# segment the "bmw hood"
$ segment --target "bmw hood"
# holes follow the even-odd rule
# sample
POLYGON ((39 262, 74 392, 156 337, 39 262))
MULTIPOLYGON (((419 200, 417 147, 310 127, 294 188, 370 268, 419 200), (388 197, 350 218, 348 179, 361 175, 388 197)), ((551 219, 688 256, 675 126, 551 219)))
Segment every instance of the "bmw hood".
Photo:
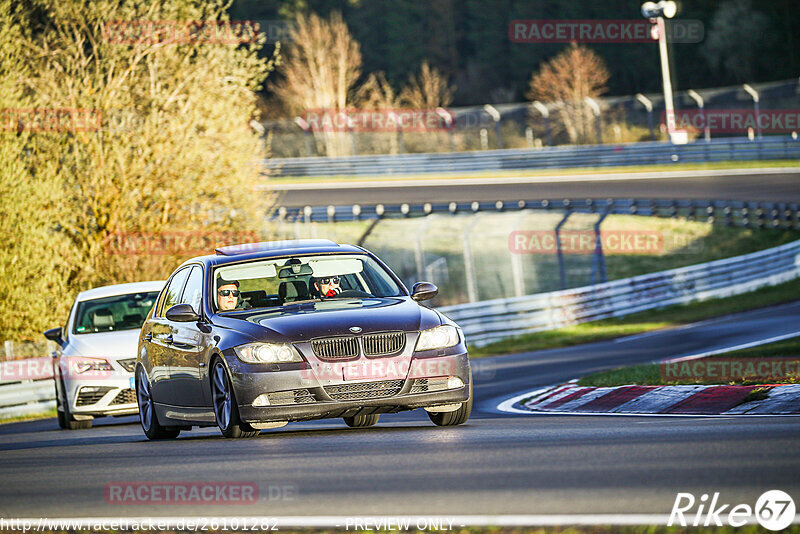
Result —
POLYGON ((319 337, 389 331, 414 331, 437 326, 442 323, 437 313, 421 306, 409 298, 394 297, 388 298, 338 299, 319 302, 298 303, 278 308, 236 312, 229 314, 215 316, 214 322, 219 325, 248 334, 258 340, 278 342, 303 341, 319 337))

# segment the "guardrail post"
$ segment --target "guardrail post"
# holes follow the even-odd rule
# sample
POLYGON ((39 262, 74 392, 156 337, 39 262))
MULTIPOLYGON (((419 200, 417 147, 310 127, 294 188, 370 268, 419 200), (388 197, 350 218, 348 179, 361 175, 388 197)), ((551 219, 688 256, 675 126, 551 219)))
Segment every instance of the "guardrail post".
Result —
MULTIPOLYGON (((515 292, 516 297, 525 295, 522 255, 519 251, 514 252, 513 247, 509 247, 509 251, 511 256, 511 266, 515 292)), ((514 231, 518 230, 527 216, 527 212, 523 210, 520 213, 514 225, 514 231)))
POLYGON ((415 259, 417 271, 417 280, 419 281, 424 280, 424 267, 425 263, 424 256, 424 249, 422 239, 428 228, 431 222, 432 218, 430 215, 425 217, 415 237, 415 259))
POLYGON ((598 273, 600 278, 600 283, 607 282, 607 276, 606 267, 602 243, 602 239, 600 231, 600 227, 606 217, 610 212, 606 209, 594 225, 595 243, 595 248, 593 256, 590 279, 590 284, 593 285, 597 283, 596 278, 596 273, 598 273))
POLYGON ((465 274, 468 299, 469 302, 476 302, 478 299, 478 291, 476 281, 473 257, 470 239, 470 235, 473 228, 479 221, 481 217, 481 213, 476 213, 473 220, 468 224, 463 233, 463 252, 465 268, 465 274))
POLYGON ((559 269, 559 273, 561 289, 566 289, 567 285, 564 258, 560 240, 560 231, 563 225, 566 223, 572 212, 571 211, 567 200, 565 206, 567 210, 561 221, 556 225, 555 232, 555 238, 557 250, 557 254, 559 269))
POLYGON ((645 108, 647 112, 648 120, 648 124, 650 135, 651 141, 655 141, 654 125, 653 120, 653 108, 652 101, 640 93, 635 95, 635 97, 645 108))

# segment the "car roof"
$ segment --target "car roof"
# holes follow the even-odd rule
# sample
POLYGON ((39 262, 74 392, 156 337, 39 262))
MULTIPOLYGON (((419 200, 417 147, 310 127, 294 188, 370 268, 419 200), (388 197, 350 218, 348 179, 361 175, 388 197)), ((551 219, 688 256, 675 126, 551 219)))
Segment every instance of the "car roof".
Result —
POLYGON ((166 281, 147 281, 145 282, 138 282, 112 285, 94 288, 79 293, 76 300, 81 301, 99 298, 121 295, 143 292, 160 291, 165 286, 166 281))
POLYGON ((216 248, 216 254, 197 257, 186 261, 184 265, 200 261, 210 266, 215 266, 244 261, 276 257, 321 254, 350 253, 364 254, 366 250, 355 245, 345 244, 339 244, 327 239, 299 239, 295 240, 272 241, 242 244, 216 248))

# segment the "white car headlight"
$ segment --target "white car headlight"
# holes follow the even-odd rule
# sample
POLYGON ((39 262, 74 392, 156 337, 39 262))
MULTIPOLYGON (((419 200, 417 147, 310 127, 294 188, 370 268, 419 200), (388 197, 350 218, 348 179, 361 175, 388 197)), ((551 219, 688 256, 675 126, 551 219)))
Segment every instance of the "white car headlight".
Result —
POLYGON ((242 361, 249 363, 275 363, 300 362, 303 360, 291 344, 251 343, 238 346, 234 348, 237 355, 242 361))
POLYGON ((80 358, 75 361, 75 369, 78 374, 82 374, 91 371, 112 371, 114 370, 110 363, 106 359, 94 358, 80 358))
POLYGON ((458 331, 455 327, 448 325, 444 325, 422 331, 417 341, 415 351, 426 351, 451 347, 456 345, 460 342, 460 337, 458 331))

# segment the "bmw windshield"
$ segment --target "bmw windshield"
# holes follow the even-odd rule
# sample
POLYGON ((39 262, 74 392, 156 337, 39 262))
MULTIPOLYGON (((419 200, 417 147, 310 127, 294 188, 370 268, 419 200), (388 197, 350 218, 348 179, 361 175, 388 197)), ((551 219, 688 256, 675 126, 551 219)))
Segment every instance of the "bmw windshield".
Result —
POLYGON ((214 278, 212 306, 215 311, 220 312, 259 308, 278 307, 302 302, 341 298, 393 297, 404 295, 403 291, 388 272, 369 256, 356 254, 327 255, 272 258, 267 260, 227 265, 215 269, 214 278))

